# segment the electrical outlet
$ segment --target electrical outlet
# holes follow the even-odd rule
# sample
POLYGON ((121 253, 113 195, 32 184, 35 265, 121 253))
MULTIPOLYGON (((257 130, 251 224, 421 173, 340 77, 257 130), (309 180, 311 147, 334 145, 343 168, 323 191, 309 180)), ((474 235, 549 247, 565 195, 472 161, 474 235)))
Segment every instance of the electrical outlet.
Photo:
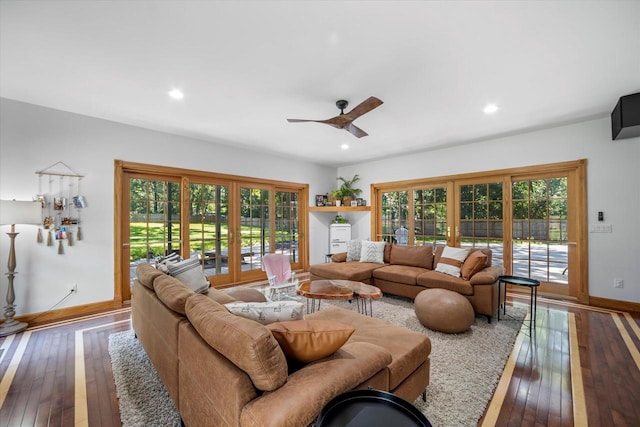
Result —
POLYGON ((623 288, 623 287, 624 282, 623 279, 618 278, 614 278, 614 288, 623 288))
POLYGON ((74 284, 70 290, 70 293, 76 293, 78 292, 77 288, 77 284, 74 284))

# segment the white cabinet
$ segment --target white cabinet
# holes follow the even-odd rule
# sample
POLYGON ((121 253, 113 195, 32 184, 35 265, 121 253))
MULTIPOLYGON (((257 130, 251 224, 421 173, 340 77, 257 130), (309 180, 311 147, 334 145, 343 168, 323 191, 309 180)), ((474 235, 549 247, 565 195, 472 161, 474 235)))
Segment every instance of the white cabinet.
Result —
POLYGON ((351 224, 330 224, 329 249, 329 253, 333 254, 347 251, 346 241, 351 240, 351 224))

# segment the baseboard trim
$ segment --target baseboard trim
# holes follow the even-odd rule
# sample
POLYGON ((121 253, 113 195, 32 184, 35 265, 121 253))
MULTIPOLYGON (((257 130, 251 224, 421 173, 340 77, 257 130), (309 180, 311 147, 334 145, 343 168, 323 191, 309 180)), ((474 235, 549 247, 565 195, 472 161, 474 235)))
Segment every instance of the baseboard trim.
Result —
POLYGON ((120 308, 125 306, 125 304, 112 300, 105 301, 52 310, 48 312, 40 313, 33 313, 28 315, 16 316, 16 320, 29 323, 29 326, 36 326, 62 320, 114 309, 120 308))
POLYGON ((627 301, 616 300, 598 297, 590 296, 589 299, 589 304, 596 307, 629 312, 640 312, 640 303, 636 303, 627 301))

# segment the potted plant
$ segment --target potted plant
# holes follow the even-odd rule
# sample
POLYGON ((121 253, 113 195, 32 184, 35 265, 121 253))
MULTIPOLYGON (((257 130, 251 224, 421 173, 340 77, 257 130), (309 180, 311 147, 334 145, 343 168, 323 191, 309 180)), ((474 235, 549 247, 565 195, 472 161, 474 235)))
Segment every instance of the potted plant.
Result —
POLYGON ((332 221, 332 224, 343 224, 348 223, 348 219, 338 214, 332 221))
POLYGON ((342 182, 339 191, 342 197, 342 201, 345 206, 350 206, 352 200, 362 193, 362 189, 354 188, 354 184, 360 179, 358 174, 356 174, 350 179, 346 179, 342 177, 339 177, 336 179, 342 182))
POLYGON ((341 194, 340 190, 334 190, 329 193, 327 199, 331 206, 337 205, 335 204, 336 200, 341 200, 341 194))

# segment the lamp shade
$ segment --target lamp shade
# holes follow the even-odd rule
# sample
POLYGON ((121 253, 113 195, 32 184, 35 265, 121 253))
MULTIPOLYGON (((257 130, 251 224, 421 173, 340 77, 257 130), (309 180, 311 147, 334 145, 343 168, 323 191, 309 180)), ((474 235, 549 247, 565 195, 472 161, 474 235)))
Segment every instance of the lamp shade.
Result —
POLYGON ((15 224, 40 224, 42 220, 41 215, 42 211, 41 202, 8 200, 0 200, 0 225, 15 224))

